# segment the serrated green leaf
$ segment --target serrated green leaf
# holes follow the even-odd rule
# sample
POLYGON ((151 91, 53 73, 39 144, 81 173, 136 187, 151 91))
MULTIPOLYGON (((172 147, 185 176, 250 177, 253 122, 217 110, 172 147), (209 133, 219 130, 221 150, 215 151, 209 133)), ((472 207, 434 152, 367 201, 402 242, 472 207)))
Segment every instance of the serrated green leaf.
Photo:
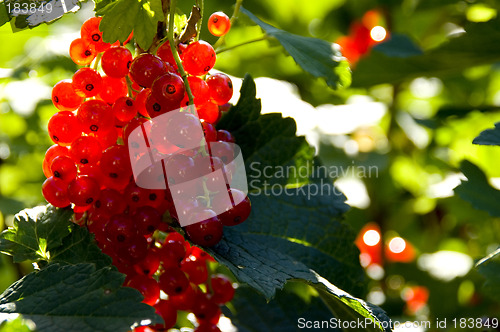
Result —
POLYGON ((441 77, 464 70, 474 64, 475 66, 494 63, 500 60, 500 45, 497 41, 500 37, 500 18, 481 23, 470 23, 465 27, 466 33, 451 39, 447 42, 421 55, 415 55, 402 58, 383 52, 374 48, 369 56, 359 61, 354 72, 352 85, 356 87, 365 87, 387 83, 392 84, 422 76, 441 77))
POLYGON ((256 89, 255 84, 251 76, 246 74, 240 92, 240 99, 224 116, 218 124, 216 128, 229 130, 233 134, 241 149, 245 162, 247 176, 251 189, 261 188, 266 185, 281 184, 305 184, 308 180, 314 154, 314 148, 310 147, 304 137, 296 137, 296 122, 291 118, 284 118, 278 113, 260 115, 261 107, 261 100, 256 98, 256 89), (285 177, 277 173, 288 167, 293 167, 302 172, 288 172, 285 177))
POLYGON ((279 42, 300 67, 315 77, 324 78, 329 86, 333 88, 347 87, 351 82, 350 72, 347 63, 341 54, 339 45, 315 38, 301 36, 290 33, 272 26, 262 21, 249 11, 242 7, 239 10, 246 15, 254 22, 262 28, 268 36, 276 38, 279 42))
POLYGON ((75 225, 71 233, 62 240, 62 245, 51 251, 50 259, 50 263, 68 264, 89 263, 96 264, 97 268, 102 268, 107 266, 111 266, 112 262, 111 258, 103 253, 102 252, 95 242, 92 234, 90 234, 86 228, 75 225))
POLYGON ((455 193, 459 195, 464 200, 470 203, 477 209, 486 211, 493 216, 500 217, 500 205, 497 203, 500 202, 500 191, 495 189, 490 185, 486 176, 479 167, 468 161, 464 160, 461 164, 460 169, 467 178, 467 181, 462 181, 460 185, 455 188, 455 193))
POLYGON ((484 145, 500 145, 500 122, 499 122, 495 124, 495 128, 491 129, 488 129, 481 132, 480 135, 473 140, 473 144, 484 145))
POLYGON ((103 40, 112 43, 118 40, 123 43, 129 36, 133 30, 135 40, 141 48, 146 50, 150 47, 157 29, 157 23, 164 19, 161 4, 161 0, 118 0, 107 4, 107 5, 98 10, 97 14, 104 16, 99 27, 103 33, 103 40))
POLYGON ((146 320, 161 322, 160 317, 156 315, 153 308, 145 304, 141 303, 142 297, 138 291, 132 288, 120 287, 124 279, 123 275, 110 268, 96 269, 94 264, 82 264, 61 266, 54 264, 40 271, 31 273, 11 285, 0 297, 0 313, 18 313, 35 322, 38 332, 65 332, 69 331, 90 332, 105 332, 128 331, 133 324, 146 320))
POLYGON ((70 224, 69 220, 73 212, 69 209, 57 209, 50 205, 23 210, 15 216, 14 225, 0 234, 0 252, 13 256, 14 262, 20 262, 26 260, 49 260, 50 256, 49 252, 62 244, 62 239, 70 233, 70 224))
POLYGON ((339 287, 352 293, 361 294, 364 273, 359 264, 358 251, 353 242, 355 236, 348 226, 340 221, 348 206, 344 203, 345 197, 329 183, 321 183, 301 187, 297 189, 287 189, 280 192, 263 190, 257 195, 251 195, 252 212, 248 220, 236 227, 225 229, 223 241, 213 249, 213 253, 231 267, 233 272, 264 294, 268 298, 272 297, 277 288, 282 288, 283 284, 294 275, 303 273, 305 266, 314 266, 316 271, 339 287), (269 256, 278 256, 283 252, 292 260, 279 262, 269 256), (269 275, 275 275, 273 279, 269 280, 269 275))
POLYGON ((496 300, 500 297, 500 247, 497 250, 481 260, 477 265, 478 270, 486 279, 483 288, 484 293, 496 300))

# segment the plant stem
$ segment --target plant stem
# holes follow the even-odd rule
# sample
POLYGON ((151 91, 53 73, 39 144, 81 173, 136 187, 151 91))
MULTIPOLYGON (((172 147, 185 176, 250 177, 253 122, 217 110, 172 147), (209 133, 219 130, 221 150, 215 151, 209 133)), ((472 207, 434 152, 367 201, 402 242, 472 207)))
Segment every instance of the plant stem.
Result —
POLYGON ((97 71, 98 70, 98 66, 101 58, 102 57, 102 53, 99 53, 96 58, 93 66, 93 69, 97 71))
POLYGON ((239 44, 220 49, 216 51, 217 54, 234 49, 238 47, 257 42, 269 39, 271 37, 267 35, 265 35, 258 38, 246 41, 239 44))
POLYGON ((174 39, 174 24, 176 4, 177 0, 170 0, 169 18, 168 39, 170 44, 171 50, 173 55, 180 74, 183 79, 187 95, 188 93, 189 103, 190 105, 194 104, 194 98, 187 79, 187 75, 183 67, 179 56, 176 47, 174 39))
MULTIPOLYGON (((235 7, 232 15, 230 19, 231 26, 233 26, 234 23, 237 18, 238 14, 239 14, 240 8, 243 2, 243 0, 236 0, 235 7)), ((216 49, 221 46, 225 43, 225 35, 224 35, 220 37, 214 45, 214 49, 216 49)))

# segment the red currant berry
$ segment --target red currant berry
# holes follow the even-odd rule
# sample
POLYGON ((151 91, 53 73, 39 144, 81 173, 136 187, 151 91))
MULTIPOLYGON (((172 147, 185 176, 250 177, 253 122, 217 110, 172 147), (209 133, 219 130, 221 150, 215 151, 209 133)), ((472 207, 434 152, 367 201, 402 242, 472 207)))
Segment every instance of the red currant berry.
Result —
POLYGON ((151 88, 152 84, 157 78, 166 73, 167 69, 163 61, 158 57, 154 55, 146 53, 143 53, 135 58, 132 62, 130 68, 130 75, 135 82, 140 85, 147 88, 151 88))
POLYGON ((205 138, 206 142, 210 142, 217 141, 217 132, 214 126, 210 123, 204 120, 201 121, 201 122, 205 138))
POLYGON ((217 105, 211 102, 208 102, 204 104, 200 106, 199 106, 197 110, 199 118, 203 120, 212 124, 216 124, 220 118, 220 111, 217 105))
POLYGON ((184 96, 185 90, 184 83, 182 79, 179 75, 172 73, 166 73, 156 79, 153 84, 151 90, 152 90, 152 94, 159 102, 168 104, 179 105, 184 96))
POLYGON ((77 175, 77 168, 74 161, 69 157, 65 155, 61 155, 54 158, 51 164, 51 170, 54 177, 58 178, 67 183, 73 180, 77 175))
POLYGON ((160 223, 162 222, 160 213, 154 208, 149 206, 142 206, 137 209, 132 217, 134 221, 136 228, 137 232, 141 235, 152 235, 155 231, 160 223))
MULTIPOLYGON (((200 78, 195 76, 189 76, 188 81, 192 94, 194 97, 194 103, 196 106, 201 105, 209 101, 210 95, 209 88, 206 82, 200 78)), ((182 101, 181 102, 181 106, 189 106, 189 98, 186 92, 182 101)))
POLYGON ((99 29, 99 25, 103 17, 92 17, 84 22, 81 28, 81 35, 82 39, 89 42, 93 44, 97 52, 99 53, 103 52, 109 48, 112 45, 102 41, 102 33, 99 29))
POLYGON ((201 284, 205 282, 208 278, 208 271, 206 261, 202 260, 198 260, 193 256, 184 259, 181 263, 181 270, 185 272, 188 276, 191 283, 197 284, 201 284))
POLYGON ((183 310, 187 311, 193 309, 195 301, 197 297, 197 293, 199 292, 199 287, 191 283, 189 287, 182 293, 178 295, 169 296, 169 299, 174 307, 179 310, 183 310))
POLYGON ((83 164, 96 164, 100 159, 102 154, 102 150, 101 146, 99 142, 95 137, 89 136, 82 136, 74 140, 72 144, 71 143, 70 155, 76 163, 83 164))
POLYGON ((56 113, 52 116, 48 123, 48 132, 50 136, 54 143, 61 145, 68 145, 72 143, 75 139, 81 135, 82 129, 78 120, 76 116, 72 113, 68 111, 64 111, 56 113))
POLYGON ((112 107, 112 111, 115 117, 120 121, 127 123, 137 115, 137 111, 136 106, 134 100, 128 97, 119 97, 115 102, 112 107))
POLYGON ((218 304, 223 304, 231 301, 234 295, 235 291, 232 284, 231 280, 224 275, 220 274, 218 275, 212 276, 210 282, 212 291, 212 295, 211 300, 218 304))
POLYGON ((139 274, 142 274, 151 277, 155 274, 158 269, 160 265, 160 255, 159 251, 150 249, 144 258, 133 266, 135 271, 139 274))
POLYGON ((90 64, 95 58, 97 53, 95 49, 94 45, 80 38, 77 38, 70 44, 69 53, 72 60, 78 65, 84 66, 90 64))
POLYGON ((110 106, 103 101, 97 100, 88 100, 83 103, 79 109, 77 113, 77 117, 79 121, 83 128, 83 131, 87 134, 95 135, 100 132, 109 132, 114 126, 114 118, 110 106))
POLYGON ((62 208, 71 205, 67 195, 67 187, 68 187, 67 183, 58 178, 52 177, 48 177, 42 185, 42 193, 45 199, 51 204, 56 207, 62 208))
POLYGON ((133 58, 131 52, 126 48, 122 46, 112 47, 105 51, 102 56, 101 61, 102 68, 106 75, 110 77, 119 78, 124 77, 128 74, 131 63, 133 58))
POLYGON ((89 177, 85 176, 79 176, 69 183, 68 188, 68 197, 71 202, 78 206, 85 206, 93 203, 98 197, 100 188, 98 183, 93 179, 89 177))
POLYGON ((59 81, 53 88, 52 93, 52 100, 55 106, 61 111, 74 111, 80 106, 84 99, 83 97, 77 95, 73 88, 71 81, 67 80, 59 81))
POLYGON ((237 189, 231 188, 228 192, 232 198, 231 200, 235 205, 232 207, 227 207, 224 209, 223 204, 225 203, 219 196, 215 196, 212 202, 214 207, 222 207, 219 211, 224 210, 226 211, 218 216, 220 220, 225 226, 234 226, 239 224, 245 221, 249 217, 251 210, 251 203, 249 197, 243 192, 237 189))
POLYGON ((177 311, 175 307, 171 304, 170 300, 161 300, 153 307, 156 309, 156 313, 160 315, 164 319, 164 324, 160 326, 154 326, 160 331, 166 331, 174 326, 177 320, 177 311))
POLYGON ((85 67, 78 70, 73 76, 72 81, 72 85, 77 95, 88 98, 95 96, 99 93, 101 89, 103 84, 101 75, 96 71, 94 69, 85 67))
POLYGON ((223 226, 214 211, 209 209, 204 209, 200 210, 196 210, 192 212, 189 218, 191 224, 185 227, 186 234, 192 242, 198 245, 210 247, 215 245, 222 239, 223 233, 223 226))
POLYGON ((220 310, 218 305, 210 299, 203 293, 198 293, 197 296, 194 307, 193 307, 192 311, 195 315, 198 321, 203 322, 213 322, 217 323, 220 315, 220 310))
POLYGON ((230 30, 231 24, 229 17, 224 13, 219 11, 214 13, 209 17, 208 24, 208 29, 211 34, 215 36, 219 37, 224 35, 230 30))
POLYGON ((104 174, 107 181, 107 185, 115 189, 123 189, 128 183, 132 174, 131 166, 127 147, 120 145, 113 145, 105 150, 102 155, 100 162, 100 167, 104 174))
POLYGON ((209 76, 206 81, 207 85, 209 86, 210 96, 213 102, 218 105, 223 105, 229 102, 232 97, 233 93, 233 87, 231 79, 226 74, 220 73, 216 73, 209 76))
POLYGON ((186 249, 184 245, 184 239, 180 240, 172 240, 167 238, 163 244, 160 250, 163 265, 165 268, 170 267, 178 267, 181 262, 184 258, 186 253, 186 249))
POLYGON ((189 286, 189 280, 181 269, 177 267, 170 267, 165 269, 159 279, 159 283, 162 290, 168 295, 177 295, 183 293, 189 286))
POLYGON ((123 199, 123 195, 117 191, 112 189, 106 189, 101 190, 99 197, 94 204, 94 210, 102 214, 109 216, 116 214, 122 213, 126 208, 126 204, 123 199))
POLYGON ((195 328, 194 332, 221 332, 221 331, 217 325, 210 322, 202 322, 199 326, 195 328))
POLYGON ((199 119, 193 114, 183 112, 181 113, 177 113, 170 117, 167 122, 166 138, 172 143, 181 148, 187 149, 192 148, 199 147, 200 143, 203 138, 203 131, 199 119))
POLYGON ((189 44, 183 53, 183 59, 184 69, 191 75, 195 76, 199 76, 207 74, 213 67, 216 61, 216 54, 212 46, 208 43, 204 41, 200 40, 189 44))
POLYGON ((108 240, 113 243, 125 243, 135 235, 135 229, 133 221, 130 217, 124 214, 119 214, 111 216, 105 226, 105 233, 108 240))
POLYGON ((142 89, 135 97, 135 106, 139 114, 145 117, 149 117, 148 110, 147 112, 146 105, 146 101, 148 97, 151 93, 151 89, 142 89))

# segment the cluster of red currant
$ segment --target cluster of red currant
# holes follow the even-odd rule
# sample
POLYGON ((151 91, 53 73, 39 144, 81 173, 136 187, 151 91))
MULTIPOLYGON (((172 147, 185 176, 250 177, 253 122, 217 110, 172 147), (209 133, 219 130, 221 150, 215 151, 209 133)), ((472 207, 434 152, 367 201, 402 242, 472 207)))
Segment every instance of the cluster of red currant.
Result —
MULTIPOLYGON (((176 49, 182 61, 198 116, 189 112, 190 98, 168 41, 160 45, 154 54, 144 53, 134 57, 124 43, 109 44, 102 41, 102 33, 99 29, 100 18, 95 17, 86 21, 81 28, 81 37, 71 42, 70 55, 76 64, 83 66, 70 79, 57 83, 52 90, 52 100, 58 111, 48 122, 48 133, 55 144, 47 150, 43 164, 43 171, 47 178, 41 189, 47 201, 57 207, 73 206, 75 222, 86 227, 93 233, 100 248, 113 259, 113 264, 127 276, 126 285, 138 289, 144 296, 144 302, 155 307, 166 323, 161 326, 138 327, 135 331, 162 331, 175 325, 178 309, 193 312, 200 324, 195 331, 219 331, 216 325, 220 315, 219 306, 232 299, 234 291, 231 281, 223 275, 209 275, 207 264, 212 258, 200 248, 190 245, 172 226, 179 226, 179 216, 187 214, 200 221, 184 227, 186 235, 197 245, 214 246, 222 237, 223 225, 230 226, 243 222, 250 214, 250 200, 243 192, 228 185, 223 188, 233 204, 217 215, 218 196, 210 181, 220 183, 220 179, 208 177, 201 189, 183 202, 174 204, 171 189, 146 189, 137 185, 134 179, 128 145, 132 131, 155 117, 186 107, 181 120, 167 130, 150 136, 167 143, 173 130, 186 141, 205 141, 208 151, 180 149, 182 144, 176 144, 180 152, 168 155, 166 151, 158 151, 170 176, 184 180, 194 175, 207 160, 210 167, 205 174, 224 167, 234 159, 234 136, 227 131, 214 129, 222 113, 227 110, 233 90, 230 78, 222 73, 207 74, 215 64, 216 56, 212 45, 200 40, 178 45, 176 49), (199 136, 191 129, 194 122, 201 129, 199 136), (168 296, 160 299, 160 290, 168 296)), ((224 34, 230 27, 229 19, 221 13, 214 13, 209 20, 209 29, 216 35, 224 34)))

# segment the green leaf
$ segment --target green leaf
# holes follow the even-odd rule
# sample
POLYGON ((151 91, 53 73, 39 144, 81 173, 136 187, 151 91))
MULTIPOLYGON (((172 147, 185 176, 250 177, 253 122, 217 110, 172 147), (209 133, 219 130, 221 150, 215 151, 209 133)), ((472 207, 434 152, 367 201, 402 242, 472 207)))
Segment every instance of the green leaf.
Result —
MULTIPOLYGON (((229 317, 232 323, 237 327, 239 332, 250 332, 273 331, 273 332, 304 331, 298 325, 301 318, 307 321, 313 321, 330 320, 331 314, 319 297, 314 296, 306 300, 291 292, 287 291, 283 291, 277 292, 276 296, 272 301, 268 302, 261 296, 250 288, 241 285, 237 290, 231 303, 229 317)), ((311 328, 306 331, 322 331, 322 329, 311 328)), ((341 331, 343 330, 333 328, 328 331, 341 331)))
POLYGON ((291 118, 284 118, 278 113, 260 115, 261 107, 261 100, 256 98, 256 90, 255 83, 251 76, 246 74, 240 92, 238 103, 231 108, 218 123, 217 128, 231 131, 241 149, 245 162, 247 176, 251 189, 263 188, 267 182, 268 185, 277 184, 284 185, 288 183, 297 184, 305 184, 308 180, 314 156, 314 148, 310 147, 304 137, 296 137, 296 121, 291 118), (278 173, 288 167, 293 167, 301 172, 278 173))
POLYGON ((61 266, 54 264, 40 271, 31 273, 11 285, 0 297, 0 313, 17 313, 34 322, 39 332, 65 332, 69 331, 90 332, 100 331, 105 332, 128 331, 133 324, 146 320, 161 322, 160 317, 156 315, 153 308, 145 304, 141 303, 142 297, 136 289, 121 287, 124 279, 123 275, 110 268, 96 269, 94 264, 84 264, 61 266))
POLYGON ((49 252, 62 244, 62 239, 70 233, 70 224, 69 220, 73 212, 69 209, 57 209, 50 205, 23 210, 15 216, 14 225, 0 234, 0 252, 13 256, 14 262, 20 262, 26 260, 49 260, 50 256, 49 252))
POLYGON ((273 297, 276 289, 281 289, 286 281, 297 277, 307 280, 308 266, 314 267, 317 272, 341 288, 357 294, 361 293, 364 275, 359 263, 359 252, 353 243, 355 235, 348 226, 340 221, 348 206, 344 203, 345 197, 329 183, 317 183, 294 189, 282 189, 278 192, 261 190, 258 195, 251 195, 252 211, 248 220, 240 225, 224 230, 224 239, 213 250, 214 255, 230 268, 239 279, 248 283, 269 298, 273 297), (270 280, 269 275, 275 276, 270 280))
POLYGON ((399 34, 392 34, 388 40, 382 43, 376 45, 373 49, 380 52, 392 57, 403 58, 411 56, 423 54, 423 51, 410 39, 407 36, 399 34))
MULTIPOLYGON (((452 39, 436 48, 419 55, 418 54, 402 57, 395 55, 394 48, 398 46, 393 43, 390 49, 381 44, 372 50, 369 56, 360 60, 353 73, 353 80, 352 85, 356 87, 366 87, 384 83, 394 84, 417 77, 426 76, 440 77, 459 72, 473 65, 491 64, 500 60, 500 44, 496 41, 500 40, 500 18, 483 23, 470 23, 465 27, 466 33, 452 39)), ((408 44, 401 44, 402 51, 408 48, 408 44)))
POLYGON ((96 13, 103 16, 100 27, 103 32, 103 40, 112 43, 118 40, 123 43, 129 36, 133 30, 135 40, 142 49, 147 50, 151 45, 155 34, 157 30, 157 23, 164 19, 161 4, 161 0, 118 0, 107 4, 96 13))
POLYGON ((62 245, 51 251, 50 259, 50 263, 70 264, 87 263, 95 263, 98 269, 107 266, 111 266, 112 262, 111 258, 103 253, 102 252, 95 242, 93 236, 86 228, 74 225, 71 233, 62 240, 62 245))
POLYGON ((484 293, 492 298, 492 299, 497 300, 500 296, 500 248, 478 262, 476 266, 478 270, 486 279, 483 288, 484 293))
POLYGON ((6 321, 1 324, 0 325, 0 332, 30 332, 31 330, 23 321, 21 317, 18 317, 18 318, 6 321))
POLYGON ((486 211, 493 216, 500 217, 500 205, 497 203, 500 202, 500 191, 495 189, 490 185, 486 176, 479 167, 470 162, 465 160, 461 164, 460 168, 468 180, 461 183, 454 191, 464 200, 469 202, 477 209, 486 211))
POLYGON ((300 67, 315 77, 319 77, 324 78, 329 86, 333 88, 347 87, 351 81, 351 76, 347 63, 341 54, 339 45, 315 38, 301 36, 290 33, 272 26, 262 21, 249 11, 242 7, 241 12, 248 16, 254 22, 262 28, 268 36, 276 38, 279 42, 300 67))
POLYGON ((480 135, 473 140, 473 144, 484 145, 500 145, 500 122, 499 122, 495 124, 495 128, 491 129, 488 129, 481 132, 480 135))

